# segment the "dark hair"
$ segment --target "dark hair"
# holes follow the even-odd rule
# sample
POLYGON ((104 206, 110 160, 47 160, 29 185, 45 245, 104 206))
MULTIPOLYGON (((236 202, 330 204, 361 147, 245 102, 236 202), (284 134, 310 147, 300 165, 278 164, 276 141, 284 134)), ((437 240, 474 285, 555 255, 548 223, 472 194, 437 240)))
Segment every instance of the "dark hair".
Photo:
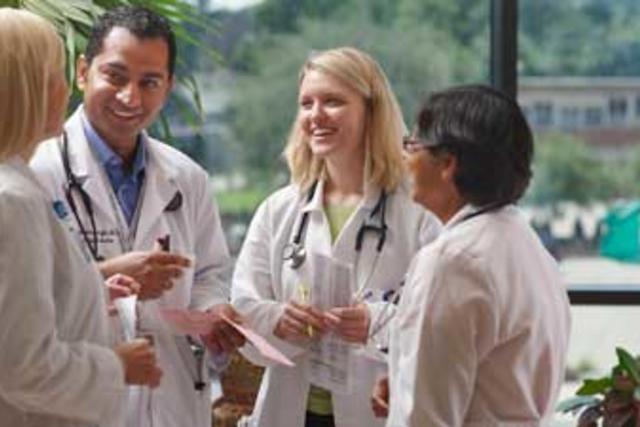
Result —
POLYGON ((109 10, 100 16, 92 28, 85 52, 85 57, 88 64, 102 51, 104 40, 114 27, 122 27, 129 31, 139 39, 160 38, 164 39, 167 44, 169 53, 168 64, 168 70, 170 78, 174 74, 176 58, 176 48, 175 37, 168 20, 162 16, 144 7, 138 6, 121 6, 109 10))
POLYGON ((432 152, 446 151, 457 158, 457 167, 454 182, 460 193, 467 201, 477 206, 502 205, 516 202, 527 189, 532 175, 531 164, 534 149, 532 132, 517 102, 503 93, 486 86, 474 85, 456 87, 432 94, 422 106, 417 119, 418 130, 421 137, 433 144, 432 152))

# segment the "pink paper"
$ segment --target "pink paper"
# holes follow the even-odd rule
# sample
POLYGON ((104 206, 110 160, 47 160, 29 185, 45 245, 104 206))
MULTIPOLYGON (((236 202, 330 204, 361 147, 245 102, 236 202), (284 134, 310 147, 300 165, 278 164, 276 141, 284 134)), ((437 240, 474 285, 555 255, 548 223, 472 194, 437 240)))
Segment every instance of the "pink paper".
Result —
POLYGON ((173 331, 181 334, 198 335, 206 335, 211 331, 212 323, 213 323, 208 313, 196 311, 161 308, 161 313, 166 322, 169 324, 173 331))
POLYGON ((266 339, 258 334, 254 331, 233 321, 226 316, 222 315, 223 319, 245 337, 261 354, 263 356, 275 362, 291 367, 296 365, 286 356, 276 348, 271 345, 266 339))

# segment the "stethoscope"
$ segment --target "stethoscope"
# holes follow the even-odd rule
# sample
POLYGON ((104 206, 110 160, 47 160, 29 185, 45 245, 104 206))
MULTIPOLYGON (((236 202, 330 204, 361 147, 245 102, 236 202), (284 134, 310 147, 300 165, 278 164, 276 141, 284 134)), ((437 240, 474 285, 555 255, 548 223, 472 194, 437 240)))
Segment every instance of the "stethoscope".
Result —
MULTIPOLYGON (((98 233, 93 206, 90 196, 83 187, 81 182, 73 172, 71 168, 67 133, 63 131, 61 144, 59 146, 66 181, 65 192, 65 198, 74 216, 87 247, 96 262, 104 261, 104 257, 100 255, 98 233), (85 223, 81 220, 78 207, 73 196, 74 191, 79 195, 84 209, 89 219, 89 223, 91 230, 91 239, 89 236, 89 231, 85 223)), ((181 191, 177 190, 173 197, 164 209, 167 212, 177 211, 182 205, 183 199, 181 191)))
MULTIPOLYGON (((363 221, 356 235, 355 244, 355 250, 359 254, 363 246, 364 238, 367 233, 373 233, 378 235, 378 239, 376 247, 377 254, 379 254, 384 246, 386 239, 388 226, 385 219, 387 194, 383 189, 376 204, 369 215, 369 217, 363 221), (380 217, 378 223, 373 223, 376 216, 380 217)), ((297 229, 292 241, 286 244, 283 250, 282 260, 289 262, 291 268, 295 270, 302 266, 306 259, 307 253, 304 243, 306 235, 309 219, 309 211, 303 212, 297 229)), ((308 203, 313 199, 318 183, 317 179, 310 188, 305 202, 308 203)))

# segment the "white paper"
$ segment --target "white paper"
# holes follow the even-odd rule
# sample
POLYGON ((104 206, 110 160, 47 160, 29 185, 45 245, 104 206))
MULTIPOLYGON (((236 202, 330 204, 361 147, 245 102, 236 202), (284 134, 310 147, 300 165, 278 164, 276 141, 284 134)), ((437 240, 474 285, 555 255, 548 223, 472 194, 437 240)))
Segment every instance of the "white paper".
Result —
MULTIPOLYGON (((310 349, 310 379, 313 384, 336 393, 346 394, 351 392, 352 385, 348 373, 351 354, 351 346, 333 333, 329 333, 319 341, 312 342, 310 349)), ((352 267, 330 257, 312 252, 311 291, 311 303, 314 307, 324 310, 328 310, 332 308, 349 306, 351 302, 353 274, 352 267)))
POLYGON ((118 298, 113 301, 113 303, 117 310, 121 323, 125 340, 130 341, 136 338, 136 311, 137 295, 134 294, 127 297, 118 298))

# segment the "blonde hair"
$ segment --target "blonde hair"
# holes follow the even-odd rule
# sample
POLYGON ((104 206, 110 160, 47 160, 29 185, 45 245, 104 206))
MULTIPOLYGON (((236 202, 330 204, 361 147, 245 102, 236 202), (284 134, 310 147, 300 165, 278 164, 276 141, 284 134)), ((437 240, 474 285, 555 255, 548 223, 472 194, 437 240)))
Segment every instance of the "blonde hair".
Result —
MULTIPOLYGON (((379 188, 390 191, 396 188, 402 180, 404 171, 401 150, 401 140, 406 131, 400 108, 382 68, 370 55, 352 47, 341 47, 316 53, 306 60, 299 73, 299 86, 308 71, 316 71, 329 75, 340 80, 361 94, 368 108, 365 129, 365 184, 376 184, 379 188)), ((298 185, 303 190, 307 190, 315 180, 319 179, 324 169, 324 161, 314 156, 309 145, 309 139, 303 132, 300 122, 297 117, 291 128, 284 154, 290 170, 292 182, 298 185)))
POLYGON ((13 156, 31 152, 44 134, 47 120, 49 100, 49 83, 52 73, 63 70, 65 58, 64 47, 53 26, 44 19, 28 11, 9 8, 0 8, 0 162, 13 156))

